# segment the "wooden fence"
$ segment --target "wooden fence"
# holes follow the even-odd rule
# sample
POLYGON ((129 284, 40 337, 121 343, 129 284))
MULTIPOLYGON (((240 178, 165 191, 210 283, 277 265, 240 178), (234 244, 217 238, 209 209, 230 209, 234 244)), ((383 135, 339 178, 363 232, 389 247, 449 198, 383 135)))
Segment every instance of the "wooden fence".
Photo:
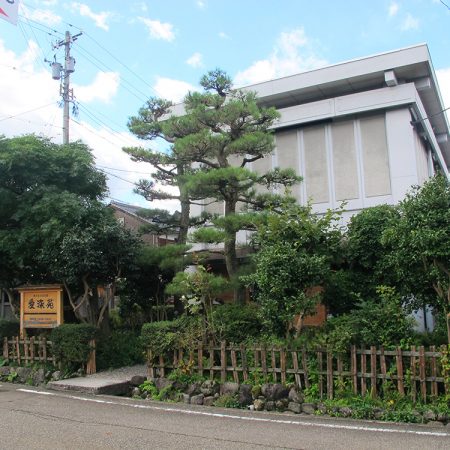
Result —
POLYGON ((174 350, 170 355, 152 355, 151 350, 147 352, 148 377, 163 377, 176 368, 185 367, 191 372, 224 382, 228 380, 242 382, 257 377, 266 381, 286 383, 293 382, 300 388, 309 389, 314 385, 320 398, 333 398, 337 393, 350 390, 355 394, 378 396, 389 390, 396 390, 401 395, 409 395, 414 402, 419 398, 426 403, 428 396, 435 397, 443 393, 450 394, 450 370, 443 355, 448 355, 448 349, 444 346, 437 350, 433 345, 426 351, 424 347, 413 347, 409 350, 404 350, 399 347, 394 350, 386 350, 382 348, 359 349, 353 345, 348 353, 334 353, 325 349, 308 350, 304 348, 294 349, 275 347, 249 347, 229 345, 222 341, 220 345, 200 345, 193 351, 174 350))
POLYGON ((56 366, 56 361, 52 353, 52 342, 47 340, 44 338, 40 338, 36 339, 33 337, 22 339, 18 337, 8 338, 5 337, 3 341, 3 358, 8 361, 17 363, 19 365, 23 365, 32 364, 36 362, 45 363, 50 363, 56 366))

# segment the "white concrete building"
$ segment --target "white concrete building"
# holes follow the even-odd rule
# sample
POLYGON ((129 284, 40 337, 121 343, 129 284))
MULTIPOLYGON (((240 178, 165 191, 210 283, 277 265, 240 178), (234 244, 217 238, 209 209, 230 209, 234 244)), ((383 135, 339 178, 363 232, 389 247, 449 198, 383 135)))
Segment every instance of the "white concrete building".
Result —
MULTIPOLYGON (((304 181, 294 188, 293 193, 302 205, 310 198, 315 212, 320 212, 339 206, 342 201, 346 201, 347 218, 363 208, 385 203, 394 204, 401 200, 412 185, 423 183, 438 167, 449 177, 450 157, 449 127, 427 45, 423 44, 354 60, 250 86, 247 88, 257 92, 261 106, 276 106, 282 116, 275 126, 276 148, 272 155, 253 163, 252 169, 262 173, 276 167, 294 167, 304 181)), ((212 212, 223 212, 221 203, 200 207, 192 212, 195 216, 202 209, 212 212)))

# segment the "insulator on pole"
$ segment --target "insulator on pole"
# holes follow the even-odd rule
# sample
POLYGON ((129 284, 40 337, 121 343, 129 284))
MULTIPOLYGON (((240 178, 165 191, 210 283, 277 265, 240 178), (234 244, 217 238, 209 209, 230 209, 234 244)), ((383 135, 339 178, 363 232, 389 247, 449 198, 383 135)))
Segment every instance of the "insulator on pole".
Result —
POLYGON ((60 63, 54 62, 51 64, 52 72, 52 78, 55 80, 60 80, 61 76, 62 66, 60 63))

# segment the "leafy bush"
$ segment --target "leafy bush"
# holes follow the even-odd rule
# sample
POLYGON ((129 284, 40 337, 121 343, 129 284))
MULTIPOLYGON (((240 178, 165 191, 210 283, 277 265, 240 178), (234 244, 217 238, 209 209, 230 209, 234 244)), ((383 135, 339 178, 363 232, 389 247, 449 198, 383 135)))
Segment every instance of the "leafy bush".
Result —
POLYGON ((203 338, 203 330, 200 317, 193 317, 183 316, 175 321, 164 321, 148 323, 144 324, 142 328, 141 335, 142 341, 144 348, 151 350, 156 355, 163 354, 177 348, 181 348, 189 350, 194 348, 197 343, 203 338))
POLYGON ((53 343, 53 353, 57 360, 61 362, 64 368, 69 369, 74 369, 86 363, 88 359, 91 350, 90 341, 96 337, 97 330, 94 326, 87 324, 63 324, 53 329, 51 333, 51 340, 53 343))
POLYGON ((235 343, 239 343, 249 338, 258 336, 261 332, 261 322, 257 316, 257 306, 252 304, 246 305, 227 304, 215 308, 212 315, 212 320, 216 333, 220 340, 224 340, 235 343))
POLYGON ((214 402, 214 406, 228 408, 240 408, 240 405, 238 400, 236 396, 234 395, 229 394, 225 394, 216 399, 214 402))
POLYGON ((1 342, 5 337, 11 338, 9 337, 17 336, 19 333, 20 329, 20 325, 18 321, 12 320, 5 320, 1 319, 0 322, 0 338, 1 342))
POLYGON ((99 370, 111 368, 115 368, 133 365, 143 363, 143 349, 140 337, 131 331, 121 330, 116 330, 107 335, 101 336, 97 344, 96 363, 99 370))
POLYGON ((346 351, 351 344, 367 346, 374 345, 382 345, 386 347, 395 346, 401 344, 410 345, 413 341, 413 320, 407 316, 402 306, 400 297, 392 287, 381 286, 376 290, 380 298, 378 302, 372 301, 361 302, 358 308, 353 310, 349 313, 329 320, 326 325, 326 342, 336 351, 346 351))

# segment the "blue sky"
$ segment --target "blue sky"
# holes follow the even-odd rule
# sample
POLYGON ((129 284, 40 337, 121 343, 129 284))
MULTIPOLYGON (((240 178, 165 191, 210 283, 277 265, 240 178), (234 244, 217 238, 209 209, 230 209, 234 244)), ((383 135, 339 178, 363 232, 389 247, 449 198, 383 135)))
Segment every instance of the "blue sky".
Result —
MULTIPOLYGON (((450 105, 450 9, 450 1, 430 0, 324 0, 316 2, 309 0, 224 0, 106 1, 20 0, 19 23, 16 27, 0 19, 0 133, 11 136, 32 132, 49 136, 57 142, 62 140, 62 111, 57 105, 60 85, 51 79, 50 69, 43 59, 63 61, 63 49, 53 50, 52 44, 61 39, 66 29, 75 34, 82 30, 84 34, 73 44, 72 53, 76 59, 76 70, 71 79, 80 113, 71 124, 71 139, 82 139, 93 149, 98 166, 109 173, 109 185, 112 198, 148 206, 153 206, 132 193, 133 182, 151 172, 150 165, 133 163, 121 150, 122 145, 140 145, 126 130, 127 117, 136 113, 147 97, 157 95, 177 101, 190 89, 196 89, 201 75, 208 70, 219 67, 227 71, 238 85, 249 84, 348 60, 424 42, 428 43, 446 107, 450 105)), ((152 205, 176 208, 176 202, 152 205)))

